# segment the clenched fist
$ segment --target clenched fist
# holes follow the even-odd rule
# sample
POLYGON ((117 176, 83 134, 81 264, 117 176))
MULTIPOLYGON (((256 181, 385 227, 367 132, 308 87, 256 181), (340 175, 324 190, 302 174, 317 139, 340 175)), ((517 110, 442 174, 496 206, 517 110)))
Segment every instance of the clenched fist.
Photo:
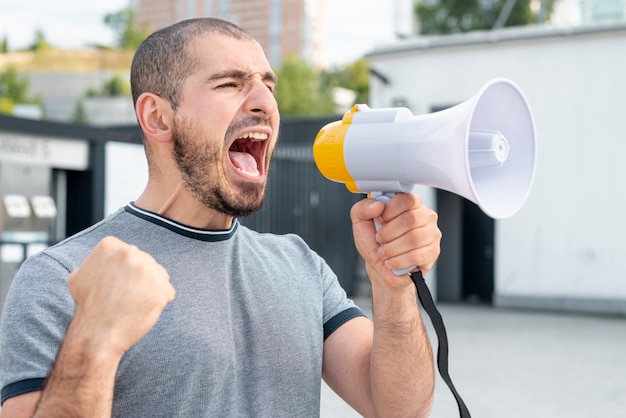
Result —
POLYGON ((155 324, 166 305, 175 298, 175 290, 169 281, 168 272, 148 254, 113 237, 107 237, 100 242, 79 268, 72 272, 67 283, 77 304, 72 326, 79 327, 84 339, 90 337, 108 345, 108 349, 121 355, 144 336, 155 324))

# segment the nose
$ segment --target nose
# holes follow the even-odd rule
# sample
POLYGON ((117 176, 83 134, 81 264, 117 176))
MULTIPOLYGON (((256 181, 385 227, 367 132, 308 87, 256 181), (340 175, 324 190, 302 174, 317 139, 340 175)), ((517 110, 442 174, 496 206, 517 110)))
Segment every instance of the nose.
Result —
POLYGON ((246 105, 247 111, 258 116, 263 116, 268 117, 278 112, 278 106, 274 95, 263 81, 259 80, 254 80, 246 105))

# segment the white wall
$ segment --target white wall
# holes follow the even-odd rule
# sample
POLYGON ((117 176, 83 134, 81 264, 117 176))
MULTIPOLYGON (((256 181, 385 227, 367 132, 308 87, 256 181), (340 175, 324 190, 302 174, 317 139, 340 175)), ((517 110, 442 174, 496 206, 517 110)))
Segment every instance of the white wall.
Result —
MULTIPOLYGON (((129 79, 129 71, 119 72, 105 70, 101 71, 77 72, 36 71, 24 73, 29 81, 29 95, 41 97, 44 107, 45 119, 70 122, 76 113, 76 106, 79 99, 83 98, 89 87, 100 91, 104 84, 114 76, 118 75, 125 79, 129 79)), ((134 123, 132 116, 135 113, 131 111, 131 117, 126 116, 119 120, 114 120, 112 124, 134 123)), ((108 119, 102 122, 100 116, 90 115, 96 122, 101 124, 109 122, 108 119)))
POLYGON ((538 163, 534 185, 527 203, 514 218, 496 221, 495 300, 499 304, 616 312, 626 313, 626 146, 626 25, 571 29, 543 28, 506 29, 498 32, 415 40, 378 48, 368 57, 375 69, 389 78, 391 83, 386 86, 372 77, 372 107, 389 107, 394 99, 403 98, 415 114, 428 113, 433 106, 455 104, 473 96, 485 82, 494 77, 506 77, 515 81, 525 93, 533 111, 538 139, 538 163))
POLYGON ((148 168, 143 145, 139 144, 133 144, 110 141, 106 143, 105 156, 106 160, 105 165, 106 174, 105 183, 105 215, 109 215, 118 209, 137 199, 144 189, 147 183, 148 177, 148 168))
POLYGON ((117 97, 92 97, 84 99, 84 107, 87 121, 90 126, 98 126, 102 127, 118 125, 132 125, 137 123, 133 102, 131 96, 119 96, 117 97))

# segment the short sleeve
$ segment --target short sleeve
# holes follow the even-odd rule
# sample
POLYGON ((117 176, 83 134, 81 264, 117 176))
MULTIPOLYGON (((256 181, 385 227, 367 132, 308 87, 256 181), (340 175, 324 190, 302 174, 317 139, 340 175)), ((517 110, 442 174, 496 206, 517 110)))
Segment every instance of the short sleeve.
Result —
POLYGON ((59 348, 74 311, 74 301, 67 285, 68 270, 44 253, 40 253, 25 261, 13 279, 5 301, 0 324, 0 385, 2 392, 2 404, 8 398, 19 394, 41 389, 44 380, 51 370, 59 348))
POLYGON ((352 319, 359 316, 365 316, 363 313, 347 295, 335 274, 327 264, 322 259, 322 273, 324 289, 323 297, 324 309, 323 316, 324 340, 342 325, 352 319))

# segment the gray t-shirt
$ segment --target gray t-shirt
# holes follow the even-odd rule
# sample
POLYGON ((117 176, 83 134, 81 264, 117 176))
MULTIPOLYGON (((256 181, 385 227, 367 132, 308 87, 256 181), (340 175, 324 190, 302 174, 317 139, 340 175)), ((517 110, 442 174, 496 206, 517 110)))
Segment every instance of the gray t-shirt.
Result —
POLYGON ((166 268, 177 292, 175 300, 167 306, 154 327, 123 356, 117 373, 112 416, 124 417, 319 417, 323 341, 339 326, 362 313, 345 294, 334 274, 324 261, 297 236, 256 233, 236 222, 229 230, 213 231, 191 228, 130 204, 92 227, 28 259, 13 279, 0 324, 0 382, 2 400, 41 388, 51 368, 75 307, 66 282, 69 273, 80 264, 102 238, 112 235, 149 253, 166 268))

